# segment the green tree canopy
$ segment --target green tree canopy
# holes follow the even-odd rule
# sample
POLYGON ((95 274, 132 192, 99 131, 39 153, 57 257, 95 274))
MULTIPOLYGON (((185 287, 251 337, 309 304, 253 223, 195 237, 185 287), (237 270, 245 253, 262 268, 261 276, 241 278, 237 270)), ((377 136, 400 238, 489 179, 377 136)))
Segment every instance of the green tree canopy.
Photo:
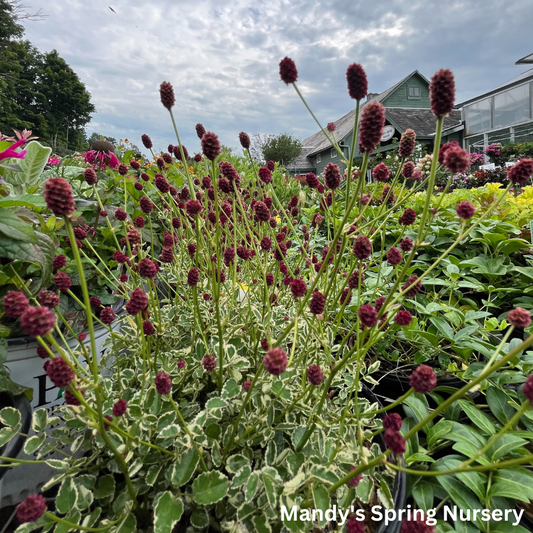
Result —
POLYGON ((271 160, 275 162, 279 162, 283 165, 287 164, 301 153, 302 147, 302 141, 290 134, 283 133, 277 136, 268 136, 261 145, 261 150, 264 160, 267 161, 271 160))

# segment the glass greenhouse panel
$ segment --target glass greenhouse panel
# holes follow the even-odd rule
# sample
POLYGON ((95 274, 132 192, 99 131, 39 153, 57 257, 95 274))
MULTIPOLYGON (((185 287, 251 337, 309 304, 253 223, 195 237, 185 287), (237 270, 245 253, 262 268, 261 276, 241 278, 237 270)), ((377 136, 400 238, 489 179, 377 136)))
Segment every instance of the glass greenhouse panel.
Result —
POLYGON ((490 98, 465 107, 466 114, 465 117, 466 123, 467 135, 470 135, 491 129, 491 105, 490 98))
POLYGON ((521 86, 511 89, 494 97, 494 127, 498 127, 527 121, 530 117, 530 108, 529 85, 526 84, 521 86))

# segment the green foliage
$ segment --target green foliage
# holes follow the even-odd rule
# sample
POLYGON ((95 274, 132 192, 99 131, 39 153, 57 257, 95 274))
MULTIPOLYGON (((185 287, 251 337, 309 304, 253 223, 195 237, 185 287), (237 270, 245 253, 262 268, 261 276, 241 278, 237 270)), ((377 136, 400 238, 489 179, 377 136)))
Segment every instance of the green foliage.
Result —
POLYGON ((282 165, 286 165, 301 153, 302 147, 301 140, 293 136, 292 134, 283 133, 276 136, 271 136, 265 139, 260 148, 264 161, 272 161, 280 163, 282 165))

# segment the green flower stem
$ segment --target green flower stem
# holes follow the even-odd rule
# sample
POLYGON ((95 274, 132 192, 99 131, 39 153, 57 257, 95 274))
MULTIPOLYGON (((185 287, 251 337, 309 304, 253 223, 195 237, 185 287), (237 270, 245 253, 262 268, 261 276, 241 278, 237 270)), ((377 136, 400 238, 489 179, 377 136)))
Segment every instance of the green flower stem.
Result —
MULTIPOLYGON (((94 267, 102 277, 104 277, 111 287, 112 286, 116 291, 118 287, 116 280, 111 280, 97 265, 93 263, 94 267)), ((86 240, 86 243, 89 247, 95 254, 105 266, 106 270, 112 275, 112 273, 108 266, 101 259, 96 251, 88 240, 86 240)), ((87 255, 82 248, 81 252, 86 259, 91 260, 87 255)))
POLYGON ((171 109, 168 110, 170 114, 173 126, 178 142, 183 165, 185 169, 185 172, 190 189, 191 193, 194 191, 194 187, 192 179, 190 175, 188 165, 185 156, 182 144, 180 138, 177 126, 171 109))
POLYGON ((170 401, 182 424, 185 431, 191 440, 191 442, 197 451, 199 455, 200 461, 202 465, 204 472, 207 472, 208 470, 204 460, 202 452, 189 429, 187 424, 180 411, 180 410, 171 395, 169 393, 168 398, 170 401))
POLYGON ((373 417, 381 413, 386 412, 391 409, 401 404, 406 399, 414 393, 414 389, 410 388, 407 392, 395 401, 392 403, 382 408, 375 411, 373 411, 369 413, 365 413, 365 415, 372 417, 373 417))
MULTIPOLYGON (((0 460, 2 461, 6 461, 19 464, 43 464, 47 462, 43 460, 25 460, 21 459, 2 456, 0 456, 0 460)), ((5 467, 10 468, 14 466, 16 466, 16 464, 12 464, 4 465, 0 464, 0 467, 5 467)))
MULTIPOLYGON (((107 216, 105 217, 108 228, 112 234, 116 245, 118 250, 122 249, 121 248, 114 229, 110 222, 109 217, 107 216)), ((100 210, 105 210, 102 202, 95 184, 93 184, 93 191, 97 200, 100 210)), ((77 242, 72 240, 71 240, 71 242, 77 242)))
POLYGON ((352 132, 352 138, 349 155, 349 162, 347 166, 347 178, 346 193, 345 197, 347 200, 350 196, 350 189, 352 168, 353 162, 353 158, 355 153, 355 149, 356 141, 358 133, 358 122, 360 111, 360 100, 357 100, 355 109, 354 118, 354 124, 352 132))
MULTIPOLYGON (((77 371, 77 366, 75 365, 79 364, 75 357, 76 363, 73 363, 70 359, 70 357, 64 357, 65 352, 61 348, 54 337, 50 333, 46 335, 46 338, 54 348, 58 351, 58 355, 54 355, 54 357, 60 356, 69 366, 72 370, 78 377, 80 379, 86 383, 92 383, 88 379, 81 375, 77 371)), ((37 339, 41 339, 38 336, 37 339)), ((85 370, 84 373, 88 373, 85 370)))
POLYGON ((125 520, 130 513, 123 518, 123 517, 115 521, 111 522, 105 527, 98 528, 83 526, 79 524, 75 524, 63 518, 58 517, 52 513, 47 510, 44 514, 47 518, 59 524, 62 524, 69 527, 69 530, 77 531, 100 532, 107 531, 114 525, 121 521, 125 520))

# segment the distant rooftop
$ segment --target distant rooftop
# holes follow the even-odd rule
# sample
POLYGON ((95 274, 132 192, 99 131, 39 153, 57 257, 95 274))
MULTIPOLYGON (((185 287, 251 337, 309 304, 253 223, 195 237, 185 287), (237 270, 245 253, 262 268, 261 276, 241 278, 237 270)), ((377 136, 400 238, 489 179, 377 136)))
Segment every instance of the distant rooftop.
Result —
POLYGON ((530 54, 520 59, 515 62, 516 65, 527 64, 533 64, 533 54, 530 54))

